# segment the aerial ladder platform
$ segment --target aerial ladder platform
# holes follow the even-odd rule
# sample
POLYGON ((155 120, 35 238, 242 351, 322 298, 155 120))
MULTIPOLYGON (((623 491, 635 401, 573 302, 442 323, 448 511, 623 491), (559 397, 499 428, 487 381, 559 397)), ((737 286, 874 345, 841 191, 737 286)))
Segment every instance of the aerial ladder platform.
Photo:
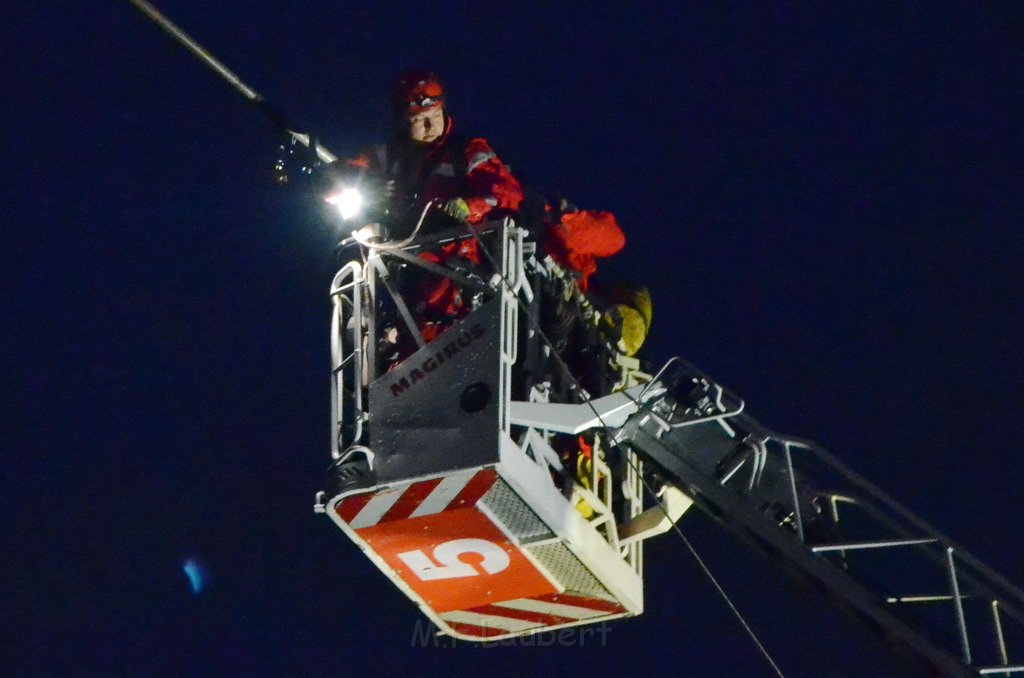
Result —
POLYGON ((361 256, 342 267, 332 283, 332 489, 319 492, 316 504, 443 633, 465 640, 487 641, 640 615, 644 610, 643 540, 669 531, 689 507, 696 506, 793 575, 809 583, 938 675, 1024 675, 1024 593, 813 442, 779 435, 750 417, 742 400, 690 364, 676 358, 652 375, 599 338, 594 310, 576 289, 571 277, 538 250, 526 231, 507 220, 398 243, 357 236, 361 256), (423 275, 450 277, 472 301, 472 310, 429 343, 421 337, 401 280, 411 268, 423 275), (451 269, 419 259, 417 252, 466 236, 479 239, 488 261, 477 271, 451 269), (591 339, 587 361, 573 360, 581 341, 553 343, 545 304, 576 305, 576 332, 591 339), (417 349, 399 361, 388 361, 378 348, 394 332, 414 334, 417 349))

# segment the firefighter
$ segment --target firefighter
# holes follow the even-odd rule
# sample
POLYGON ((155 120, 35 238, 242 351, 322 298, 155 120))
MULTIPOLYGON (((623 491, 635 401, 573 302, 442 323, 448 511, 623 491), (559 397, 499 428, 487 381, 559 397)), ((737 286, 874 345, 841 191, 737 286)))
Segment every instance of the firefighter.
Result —
MULTIPOLYGON (((390 196, 389 219, 400 235, 407 234, 428 202, 441 203, 451 226, 453 220, 474 225, 516 213, 523 198, 522 187, 483 138, 463 136, 454 130, 454 123, 445 106, 445 89, 433 73, 422 71, 407 71, 399 77, 392 91, 392 105, 398 121, 397 131, 390 141, 365 152, 347 164, 386 181, 390 196)), ((429 341, 470 309, 461 291, 450 279, 433 276, 420 282, 412 306, 425 341, 429 341)), ((475 238, 467 238, 450 243, 419 255, 426 261, 472 268, 482 263, 475 238)), ((444 223, 435 217, 427 223, 427 231, 444 223)))
MULTIPOLYGON (((344 163, 340 173, 354 173, 384 186, 388 201, 385 210, 392 237, 407 236, 429 202, 441 203, 443 210, 436 210, 425 231, 463 223, 472 227, 489 220, 515 215, 523 198, 523 189, 484 138, 459 135, 445 106, 445 90, 434 74, 422 71, 407 71, 399 77, 392 91, 392 103, 398 125, 391 139, 344 163)), ((424 340, 430 342, 453 322, 471 310, 461 290, 450 278, 414 274, 400 286, 424 340)), ((462 268, 482 265, 476 238, 463 238, 419 254, 426 262, 462 268)), ((374 475, 366 458, 360 453, 334 464, 340 491, 374 484, 374 475)), ((407 332, 390 327, 383 331, 386 345, 381 347, 381 357, 392 367, 417 349, 407 332)))
POLYGON ((392 92, 392 105, 398 121, 397 129, 391 140, 365 152, 348 164, 368 171, 391 182, 392 214, 397 218, 418 215, 424 205, 431 200, 443 200, 446 213, 473 224, 516 211, 524 195, 519 183, 502 163, 485 139, 466 137, 454 131, 454 124, 445 106, 445 90, 434 74, 422 71, 407 71, 398 78, 392 92))

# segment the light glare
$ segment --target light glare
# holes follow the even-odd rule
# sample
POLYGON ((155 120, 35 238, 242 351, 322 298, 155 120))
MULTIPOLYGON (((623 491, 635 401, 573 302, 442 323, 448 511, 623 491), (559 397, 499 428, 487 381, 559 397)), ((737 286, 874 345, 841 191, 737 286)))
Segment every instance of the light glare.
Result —
POLYGON ((335 205, 338 209, 343 219, 349 219, 356 215, 361 211, 363 204, 363 199, 361 194, 356 188, 344 188, 340 193, 327 197, 326 202, 335 205))

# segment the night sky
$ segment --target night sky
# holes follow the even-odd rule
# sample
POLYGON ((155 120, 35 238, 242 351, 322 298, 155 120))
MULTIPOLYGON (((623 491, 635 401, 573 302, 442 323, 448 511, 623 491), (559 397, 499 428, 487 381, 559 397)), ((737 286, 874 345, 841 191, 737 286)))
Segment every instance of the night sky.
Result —
MULTIPOLYGON (((774 430, 814 439, 1016 584, 1024 584, 1020 488, 1024 482, 1024 303, 1021 299, 1024 202, 1024 8, 1018 3, 748 3, 434 3, 163 0, 156 5, 270 100, 344 157, 388 136, 392 123, 387 97, 394 75, 408 66, 434 69, 450 89, 449 108, 460 131, 485 136, 520 179, 542 192, 562 192, 581 206, 614 211, 628 236, 627 248, 598 274, 646 282, 654 297, 654 328, 643 355, 656 364, 680 354, 747 399, 748 411, 774 430)), ((9 392, 2 413, 0 675, 501 675, 621 673, 709 676, 767 676, 771 670, 675 537, 663 536, 648 549, 647 613, 612 625, 603 647, 411 648, 419 613, 312 504, 329 460, 328 293, 338 232, 304 186, 277 187, 272 172, 278 138, 262 116, 124 2, 27 3, 0 5, 2 30, 3 365, 9 392), (192 558, 206 569, 205 587, 196 595, 183 567, 192 558)), ((880 644, 840 624, 821 600, 793 588, 765 562, 697 513, 680 523, 787 676, 882 675, 880 644)))

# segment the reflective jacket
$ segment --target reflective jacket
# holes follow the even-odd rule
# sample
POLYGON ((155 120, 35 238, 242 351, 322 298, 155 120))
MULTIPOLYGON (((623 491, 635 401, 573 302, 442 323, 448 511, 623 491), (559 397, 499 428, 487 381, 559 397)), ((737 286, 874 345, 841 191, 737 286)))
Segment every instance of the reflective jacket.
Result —
POLYGON ((397 211, 417 218, 427 201, 463 198, 469 207, 468 221, 474 224, 516 212, 523 198, 522 187, 483 138, 464 139, 453 133, 451 119, 447 118, 444 132, 436 141, 420 145, 401 134, 350 161, 350 165, 363 168, 387 180, 395 181, 395 201, 406 201, 406 205, 398 207, 397 211))
MULTIPOLYGON (((463 139, 452 133, 452 120, 447 118, 444 132, 436 141, 421 145, 401 134, 350 161, 349 165, 363 169, 377 177, 396 182, 391 213, 401 220, 416 220, 428 201, 463 198, 469 209, 467 221, 472 224, 515 214, 524 197, 521 187, 484 138, 463 139)), ((432 277, 418 284, 417 299, 413 310, 428 342, 438 330, 437 321, 447 322, 468 312, 468 306, 459 288, 448 278, 432 277)), ((442 264, 456 257, 477 265, 482 262, 475 238, 464 238, 418 254, 421 258, 432 263, 442 264)))

